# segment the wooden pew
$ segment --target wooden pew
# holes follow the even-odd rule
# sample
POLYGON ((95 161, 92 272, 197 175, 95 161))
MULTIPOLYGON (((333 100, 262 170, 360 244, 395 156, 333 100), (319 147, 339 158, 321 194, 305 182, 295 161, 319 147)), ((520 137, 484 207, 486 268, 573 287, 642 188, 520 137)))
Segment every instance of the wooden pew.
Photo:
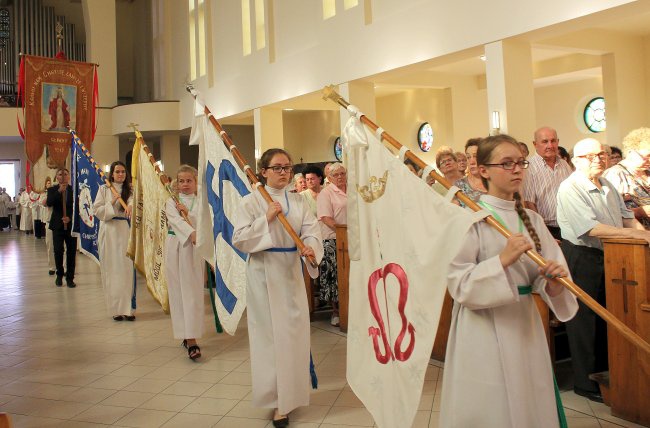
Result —
MULTIPOLYGON (((605 257, 605 272, 607 307, 609 311, 647 341, 650 341, 650 250, 646 241, 626 239, 603 239, 605 257)), ((650 356, 638 350, 613 329, 608 328, 609 388, 608 392, 612 415, 646 426, 650 426, 650 356)))

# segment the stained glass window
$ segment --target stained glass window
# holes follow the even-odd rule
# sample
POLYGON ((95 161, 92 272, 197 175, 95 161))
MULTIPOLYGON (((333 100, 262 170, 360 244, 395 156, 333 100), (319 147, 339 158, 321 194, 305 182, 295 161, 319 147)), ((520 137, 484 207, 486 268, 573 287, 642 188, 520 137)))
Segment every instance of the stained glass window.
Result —
POLYGON ((585 107, 583 118, 585 124, 590 131, 596 133, 604 131, 606 128, 606 119, 605 102, 603 97, 596 97, 589 101, 585 107))
POLYGON ((334 150, 335 158, 339 161, 343 160, 342 159, 342 146, 340 137, 335 138, 334 146, 334 150))
POLYGON ((434 139, 434 135, 433 130, 431 126, 428 122, 424 122, 420 127, 418 131, 418 144, 420 148, 423 152, 427 152, 431 150, 433 143, 434 139))

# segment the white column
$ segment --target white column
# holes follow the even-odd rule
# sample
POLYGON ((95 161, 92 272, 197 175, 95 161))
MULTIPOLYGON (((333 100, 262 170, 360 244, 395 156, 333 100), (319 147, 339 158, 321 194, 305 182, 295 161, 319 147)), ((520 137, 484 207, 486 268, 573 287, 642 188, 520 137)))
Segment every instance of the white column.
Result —
POLYGON ((253 113, 254 119, 254 127, 255 149, 256 165, 262 153, 266 150, 272 148, 284 148, 282 109, 276 108, 268 108, 264 107, 254 109, 253 113))

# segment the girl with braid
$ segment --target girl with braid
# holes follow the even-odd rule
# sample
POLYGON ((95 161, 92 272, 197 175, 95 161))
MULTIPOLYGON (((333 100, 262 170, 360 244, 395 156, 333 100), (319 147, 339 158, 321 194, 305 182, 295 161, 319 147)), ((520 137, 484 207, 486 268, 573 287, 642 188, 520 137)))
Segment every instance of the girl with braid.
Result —
POLYGON ((576 298, 559 283, 558 279, 569 275, 562 252, 538 214, 523 208, 519 192, 528 162, 523 158, 518 142, 505 134, 485 138, 478 146, 477 161, 482 180, 488 192, 480 197, 479 203, 488 213, 513 233, 508 240, 485 222, 476 222, 465 237, 463 247, 450 266, 448 277, 448 289, 454 301, 451 326, 447 347, 440 420, 440 427, 492 426, 497 427, 550 427, 567 426, 555 381, 545 333, 531 293, 538 293, 562 322, 571 319, 578 309, 576 298), (548 261, 546 267, 540 268, 523 253, 532 249, 541 252, 548 261))

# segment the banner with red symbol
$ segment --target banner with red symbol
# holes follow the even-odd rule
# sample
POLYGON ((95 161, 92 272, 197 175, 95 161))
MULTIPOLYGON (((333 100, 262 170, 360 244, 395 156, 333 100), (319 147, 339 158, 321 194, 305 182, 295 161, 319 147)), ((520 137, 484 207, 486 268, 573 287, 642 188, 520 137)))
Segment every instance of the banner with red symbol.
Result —
POLYGON ((348 383, 370 412, 379 427, 411 427, 418 408, 446 289, 447 267, 458 251, 465 235, 478 216, 446 201, 390 153, 356 118, 352 117, 347 124, 342 137, 348 160, 348 238, 351 257, 349 287, 349 310, 347 368, 348 383))

